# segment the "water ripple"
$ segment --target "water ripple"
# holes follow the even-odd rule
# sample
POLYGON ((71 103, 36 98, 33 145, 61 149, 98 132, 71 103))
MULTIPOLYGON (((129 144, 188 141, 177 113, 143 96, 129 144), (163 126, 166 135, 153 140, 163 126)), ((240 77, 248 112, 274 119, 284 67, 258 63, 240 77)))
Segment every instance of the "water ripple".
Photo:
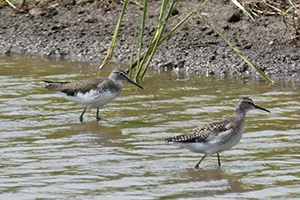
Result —
MULTIPOLYGON (((149 74, 143 91, 126 84, 120 97, 100 109, 100 115, 104 119, 97 124, 95 120, 95 110, 88 110, 82 124, 77 120, 83 109, 44 89, 41 83, 42 79, 71 80, 93 76, 89 74, 77 74, 80 70, 91 71, 91 65, 81 63, 45 62, 29 60, 16 61, 3 57, 1 62, 0 91, 0 142, 1 168, 0 199, 32 199, 43 198, 66 199, 114 199, 118 196, 122 199, 194 199, 287 198, 291 199, 299 196, 300 174, 299 164, 300 120, 300 106, 298 86, 286 84, 271 86, 266 86, 254 80, 243 84, 237 80, 198 77, 194 75, 182 78, 177 74, 169 78, 169 74, 149 74), (179 134, 190 132, 199 127, 211 122, 222 119, 233 114, 238 99, 243 96, 250 96, 259 105, 271 110, 270 114, 258 111, 249 112, 244 136, 239 144, 233 148, 220 154, 222 166, 218 168, 216 154, 205 158, 200 170, 193 170, 194 165, 200 160, 202 155, 192 153, 185 149, 163 143, 165 138, 179 134), (20 65, 31 61, 30 65, 20 65)), ((110 68, 103 70, 104 75, 108 75, 110 68)))

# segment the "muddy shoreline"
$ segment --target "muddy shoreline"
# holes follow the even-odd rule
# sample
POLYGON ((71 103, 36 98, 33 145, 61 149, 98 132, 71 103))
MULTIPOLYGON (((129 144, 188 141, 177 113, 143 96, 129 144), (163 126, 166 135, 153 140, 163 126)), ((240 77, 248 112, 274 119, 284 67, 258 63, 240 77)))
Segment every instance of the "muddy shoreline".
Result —
MULTIPOLYGON (((0 6, 0 53, 8 55, 19 54, 40 56, 44 58, 97 62, 101 62, 105 56, 113 34, 122 5, 114 4, 107 7, 100 5, 93 1, 88 1, 81 3, 65 0, 55 6, 33 6, 26 12, 14 12, 10 6, 0 6)), ((213 1, 202 11, 207 13, 210 21, 255 64, 275 80, 282 79, 288 81, 300 81, 300 45, 289 40, 287 30, 285 25, 279 16, 266 16, 253 21, 247 16, 242 13, 230 1, 213 1)), ((180 70, 199 71, 207 75, 228 76, 257 76, 255 72, 236 54, 229 48, 227 44, 208 27, 195 16, 194 16, 160 46, 151 66, 155 68, 166 68, 180 70)), ((119 34, 112 61, 124 63, 127 67, 130 58, 132 39, 134 33, 135 19, 136 5, 130 3, 119 34)), ((145 39, 150 40, 152 36, 159 12, 160 1, 150 1, 146 28, 145 39)), ((178 12, 182 13, 191 8, 190 1, 181 1, 178 7, 178 12)), ((197 0, 192 2, 197 4, 197 0)))

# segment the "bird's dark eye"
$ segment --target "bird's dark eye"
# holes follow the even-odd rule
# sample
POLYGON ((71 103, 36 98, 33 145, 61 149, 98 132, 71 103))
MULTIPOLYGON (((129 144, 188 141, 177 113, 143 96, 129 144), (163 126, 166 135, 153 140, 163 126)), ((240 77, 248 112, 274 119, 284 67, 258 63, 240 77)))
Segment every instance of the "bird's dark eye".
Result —
POLYGON ((118 74, 124 77, 125 76, 126 78, 127 74, 123 72, 121 72, 118 74))

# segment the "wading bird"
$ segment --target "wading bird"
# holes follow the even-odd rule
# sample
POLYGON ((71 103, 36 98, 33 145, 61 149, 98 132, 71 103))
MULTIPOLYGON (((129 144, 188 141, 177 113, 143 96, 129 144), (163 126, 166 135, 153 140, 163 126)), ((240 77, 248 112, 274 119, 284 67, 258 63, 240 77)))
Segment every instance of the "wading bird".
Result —
POLYGON ((83 116, 86 110, 93 108, 97 108, 96 120, 98 121, 100 120, 99 113, 99 107, 104 105, 108 103, 112 100, 116 98, 121 92, 123 87, 122 81, 127 81, 133 84, 142 89, 144 88, 132 80, 128 77, 127 73, 120 69, 114 69, 108 77, 104 77, 92 78, 84 79, 72 82, 64 82, 44 81, 46 84, 46 88, 52 91, 58 92, 64 96, 68 100, 84 106, 84 109, 82 113, 79 118, 80 122, 84 121, 83 120, 83 116))
POLYGON ((199 168, 200 163, 203 161, 206 156, 217 153, 218 162, 218 166, 221 166, 220 158, 219 153, 229 149, 237 144, 241 140, 244 130, 246 118, 246 113, 251 109, 259 109, 270 113, 270 111, 264 108, 257 106, 253 102, 250 98, 245 97, 241 98, 237 105, 236 112, 235 116, 230 117, 222 121, 212 123, 197 129, 193 132, 165 139, 166 143, 174 143, 186 148, 192 152, 205 154, 204 155, 201 160, 196 164, 195 168, 199 168))

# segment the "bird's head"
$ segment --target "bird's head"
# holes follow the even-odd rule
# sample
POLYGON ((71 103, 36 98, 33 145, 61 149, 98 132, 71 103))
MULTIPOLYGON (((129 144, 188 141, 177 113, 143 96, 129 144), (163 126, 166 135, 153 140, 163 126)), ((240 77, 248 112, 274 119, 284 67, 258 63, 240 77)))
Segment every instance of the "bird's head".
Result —
POLYGON ((255 109, 259 109, 270 113, 270 111, 266 109, 261 107, 254 104, 253 100, 247 97, 242 97, 244 98, 241 98, 237 106, 237 111, 243 112, 247 112, 248 110, 255 109))
POLYGON ((116 80, 120 80, 124 81, 124 80, 134 85, 135 85, 140 88, 143 89, 143 87, 136 83, 136 82, 129 78, 126 72, 120 69, 114 69, 111 73, 109 77, 116 80))

